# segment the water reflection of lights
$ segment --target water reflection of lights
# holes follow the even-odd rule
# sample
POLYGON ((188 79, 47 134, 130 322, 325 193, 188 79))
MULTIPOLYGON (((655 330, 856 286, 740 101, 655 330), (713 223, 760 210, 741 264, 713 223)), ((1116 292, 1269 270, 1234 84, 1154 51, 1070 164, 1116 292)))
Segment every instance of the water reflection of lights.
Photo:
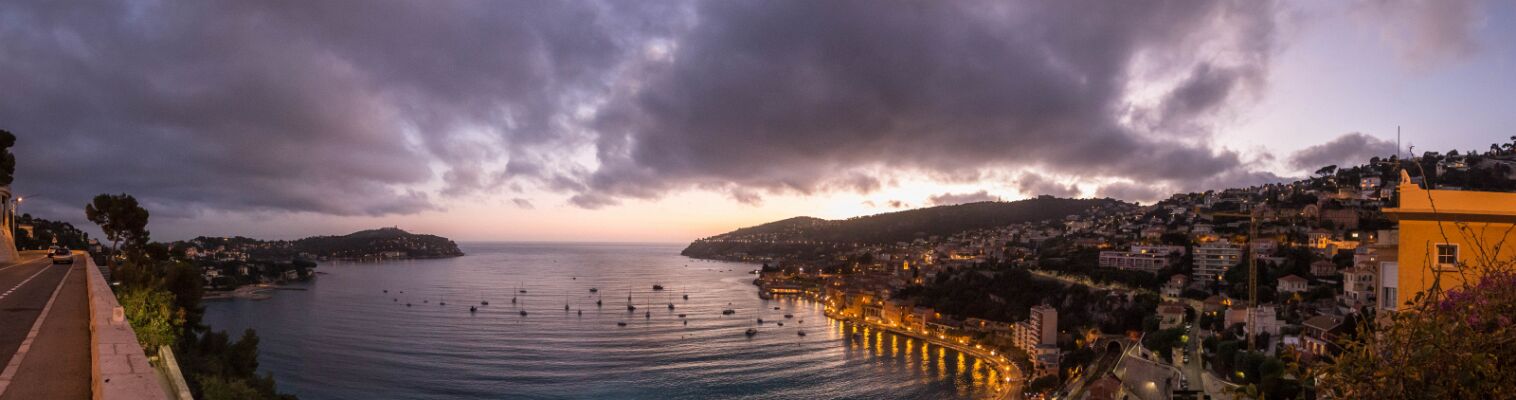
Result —
POLYGON ((944 347, 939 346, 938 349, 936 368, 936 375, 940 377, 943 376, 946 369, 946 355, 944 347))

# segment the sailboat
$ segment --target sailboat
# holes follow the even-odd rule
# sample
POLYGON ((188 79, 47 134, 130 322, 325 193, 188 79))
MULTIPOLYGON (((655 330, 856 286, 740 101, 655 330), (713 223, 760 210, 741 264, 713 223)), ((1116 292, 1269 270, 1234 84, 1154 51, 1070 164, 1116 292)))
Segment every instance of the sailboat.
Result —
POLYGON ((627 302, 627 308, 629 312, 633 312, 637 309, 636 308, 632 303, 632 298, 629 291, 627 302))

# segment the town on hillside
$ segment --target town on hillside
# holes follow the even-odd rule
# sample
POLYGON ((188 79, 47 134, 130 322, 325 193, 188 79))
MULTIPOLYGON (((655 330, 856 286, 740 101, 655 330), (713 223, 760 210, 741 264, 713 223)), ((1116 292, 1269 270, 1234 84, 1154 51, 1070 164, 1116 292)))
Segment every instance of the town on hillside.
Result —
MULTIPOLYGON (((393 227, 362 231, 340 236, 317 236, 294 240, 261 240, 244 237, 197 237, 191 240, 147 244, 148 250, 163 253, 158 258, 184 260, 199 268, 204 281, 204 288, 214 296, 219 292, 255 284, 271 285, 308 280, 314 277, 318 262, 335 261, 374 261, 440 258, 463 256, 462 252, 453 240, 433 235, 415 234, 393 227)), ((18 217, 15 227, 16 247, 20 250, 43 250, 57 247, 90 251, 104 265, 111 243, 102 243, 66 222, 52 221, 25 214, 18 217)))
POLYGON ((1035 199, 941 207, 835 221, 796 218, 700 239, 684 251, 692 257, 763 262, 756 284, 762 297, 799 295, 824 303, 832 316, 882 329, 975 346, 1020 366, 1026 398, 1158 398, 1200 396, 1252 387, 1267 393, 1315 393, 1299 369, 1333 359, 1364 325, 1404 309, 1439 282, 1447 289, 1463 281, 1438 272, 1472 268, 1480 254, 1499 253, 1497 240, 1510 235, 1516 203, 1516 145, 1507 144, 1485 152, 1425 153, 1409 159, 1375 157, 1362 166, 1320 168, 1313 177, 1293 182, 1175 195, 1147 206, 1108 200, 1035 199), (1080 207, 1030 214, 1014 212, 1014 204, 1056 202, 1080 207), (906 227, 892 235, 860 227, 906 227), (932 216, 926 224, 913 221, 912 212, 932 216), (1001 219, 983 225, 985 208, 1001 219))
POLYGON ((439 258, 462 256, 462 252, 453 241, 439 236, 415 234, 393 227, 362 231, 342 236, 317 236, 294 240, 260 240, 243 237, 198 237, 190 240, 168 243, 168 250, 175 255, 191 261, 201 270, 208 290, 226 290, 249 284, 273 284, 311 279, 318 261, 373 261, 439 258))

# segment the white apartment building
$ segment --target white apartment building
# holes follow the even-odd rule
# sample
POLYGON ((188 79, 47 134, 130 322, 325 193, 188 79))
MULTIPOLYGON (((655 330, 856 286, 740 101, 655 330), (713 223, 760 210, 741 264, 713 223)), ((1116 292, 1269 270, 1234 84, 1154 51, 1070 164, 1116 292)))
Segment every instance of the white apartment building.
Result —
POLYGON ((1194 258, 1195 268, 1194 276, 1196 281, 1207 281, 1214 280, 1228 269, 1238 264, 1242 256, 1242 247, 1223 240, 1204 244, 1195 247, 1195 254, 1194 258))
POLYGON ((1169 266, 1171 261, 1168 256, 1156 254, 1126 252, 1118 251, 1101 251, 1099 257, 1098 266, 1104 268, 1112 268, 1126 270, 1134 270, 1155 273, 1169 266))
POLYGON ((1029 318, 1025 321, 1016 324, 1016 345, 1030 355, 1036 370, 1031 373, 1038 376, 1049 373, 1056 373, 1058 364, 1057 335, 1057 310, 1047 305, 1039 305, 1031 308, 1029 318))

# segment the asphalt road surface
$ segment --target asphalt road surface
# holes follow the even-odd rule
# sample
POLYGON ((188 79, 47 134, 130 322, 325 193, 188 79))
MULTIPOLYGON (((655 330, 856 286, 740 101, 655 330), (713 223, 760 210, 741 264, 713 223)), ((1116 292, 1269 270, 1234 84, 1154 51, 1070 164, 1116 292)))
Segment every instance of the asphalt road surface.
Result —
POLYGON ((75 255, 75 263, 54 265, 46 257, 0 267, 0 391, 0 400, 19 399, 87 399, 91 397, 90 380, 91 371, 89 317, 85 264, 81 255, 75 255), (43 323, 36 324, 40 316, 43 323))

